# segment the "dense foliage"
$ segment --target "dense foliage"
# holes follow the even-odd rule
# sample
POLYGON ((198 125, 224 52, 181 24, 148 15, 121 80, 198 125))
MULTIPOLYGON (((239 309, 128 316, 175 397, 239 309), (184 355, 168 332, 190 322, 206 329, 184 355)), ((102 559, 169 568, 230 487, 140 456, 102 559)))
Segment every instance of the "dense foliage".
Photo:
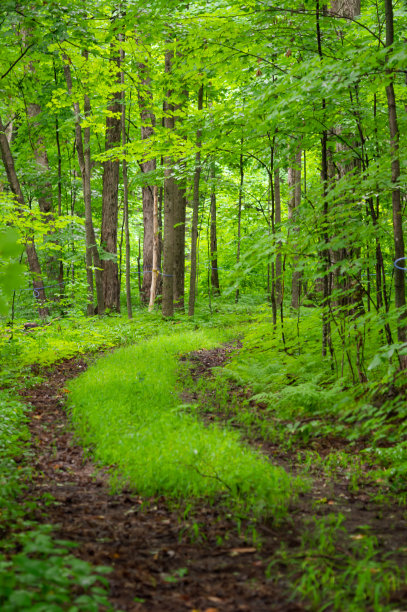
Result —
MULTIPOLYGON (((116 487, 127 481, 144 493, 226 500, 233 512, 257 517, 286 515, 289 496, 285 488, 298 492, 316 469, 333 479, 345 473, 353 492, 369 482, 379 503, 396 495, 404 504, 407 461, 406 400, 407 337, 404 240, 407 162, 406 7, 396 0, 305 0, 301 2, 258 0, 177 1, 105 0, 59 2, 3 0, 0 7, 0 388, 0 500, 5 509, 0 524, 19 526, 10 539, 1 555, 0 603, 7 608, 67 604, 72 580, 92 588, 78 609, 96 609, 105 602, 103 590, 93 587, 91 568, 66 555, 66 543, 54 544, 47 527, 42 531, 23 519, 31 508, 18 505, 28 471, 26 411, 16 394, 29 376, 33 385, 54 362, 120 345, 144 342, 103 360, 72 386, 70 407, 78 433, 103 464, 116 464, 116 487), (244 347, 210 380, 192 381, 177 366, 178 355, 240 336, 244 347), (304 483, 260 460, 230 427, 296 454, 304 483), (175 387, 192 384, 198 402, 180 404, 175 387), (334 441, 339 447, 322 456, 318 452, 320 440, 334 441), (216 415, 222 425, 204 428, 200 420, 204 414, 216 415), (54 546, 55 576, 44 560, 54 546), (157 455, 155 436, 161 435, 162 448, 157 455), (213 461, 213 473, 202 472, 213 461), (168 460, 175 452, 179 466, 168 460)), ((349 560, 337 547, 343 531, 341 515, 315 521, 300 545, 311 552, 293 580, 298 592, 321 611, 327 600, 334 609, 385 609, 383 603, 404 578, 398 563, 380 564, 374 535, 350 549, 349 560), (334 560, 326 571, 319 559, 326 556, 334 560), (373 584, 380 567, 384 572, 381 586, 373 584)), ((274 564, 292 563, 283 547, 274 564)))

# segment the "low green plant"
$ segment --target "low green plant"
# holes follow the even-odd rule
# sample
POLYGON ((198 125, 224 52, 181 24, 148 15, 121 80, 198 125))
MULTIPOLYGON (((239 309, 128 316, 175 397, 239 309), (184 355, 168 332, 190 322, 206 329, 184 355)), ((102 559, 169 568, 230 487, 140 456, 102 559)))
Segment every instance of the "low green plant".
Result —
POLYGON ((103 567, 94 567, 72 555, 69 551, 75 544, 54 539, 51 534, 52 526, 43 525, 17 534, 14 540, 19 551, 12 555, 0 555, 0 609, 5 612, 13 612, 20 610, 43 612, 58 612, 66 609, 87 612, 97 612, 102 608, 106 610, 112 609, 107 598, 107 582, 104 576, 111 569, 103 567))
POLYGON ((53 539, 51 526, 47 525, 40 526, 26 519, 36 505, 35 500, 24 500, 25 485, 31 474, 29 463, 31 453, 29 445, 30 438, 27 422, 29 412, 26 406, 15 399, 11 390, 2 389, 0 393, 0 593, 0 609, 5 612, 13 612, 20 610, 50 612, 66 609, 69 603, 71 611, 95 612, 103 608, 110 609, 108 604, 105 578, 100 574, 107 571, 103 568, 95 568, 68 553, 68 549, 74 545, 53 539))
POLYGON ((180 355, 199 348, 210 348, 216 345, 221 337, 226 340, 229 332, 203 330, 154 338, 140 345, 121 349, 99 361, 82 376, 70 384, 69 406, 75 426, 84 443, 92 446, 94 457, 105 465, 112 465, 111 485, 117 489, 128 483, 144 495, 164 494, 177 498, 221 497, 257 515, 271 515, 278 518, 285 514, 289 500, 304 485, 289 476, 285 471, 270 464, 265 457, 242 443, 238 433, 215 425, 207 427, 180 404, 177 386, 178 359, 180 355))
POLYGON ((361 527, 359 533, 349 536, 343 526, 344 516, 332 514, 320 519, 314 519, 304 527, 300 548, 294 551, 283 546, 267 568, 267 576, 272 578, 275 566, 282 566, 287 569, 290 581, 295 591, 307 604, 307 609, 318 611, 333 610, 355 612, 369 611, 382 612, 394 609, 389 603, 390 595, 400 587, 405 579, 404 572, 398 567, 397 563, 389 558, 385 559, 381 557, 376 538, 361 527))

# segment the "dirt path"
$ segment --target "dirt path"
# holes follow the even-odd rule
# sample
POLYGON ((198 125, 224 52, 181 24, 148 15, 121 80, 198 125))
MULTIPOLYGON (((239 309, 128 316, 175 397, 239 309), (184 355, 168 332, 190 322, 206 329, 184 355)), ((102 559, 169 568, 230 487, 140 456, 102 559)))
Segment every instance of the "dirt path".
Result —
POLYGON ((235 524, 225 518, 216 508, 203 506, 190 517, 183 518, 179 508, 172 508, 164 499, 144 500, 128 491, 113 495, 109 493, 106 477, 101 474, 95 476, 95 467, 83 454, 69 430, 63 405, 65 381, 85 371, 86 363, 82 360, 71 360, 58 365, 49 375, 47 381, 24 394, 33 407, 31 426, 36 476, 30 493, 39 497, 45 493, 55 497, 56 504, 38 507, 37 517, 40 521, 59 525, 56 536, 77 542, 81 545, 75 554, 97 565, 110 565, 114 570, 109 576, 111 587, 111 601, 115 609, 151 612, 178 612, 195 610, 200 612, 273 611, 295 612, 305 610, 301 605, 290 601, 283 585, 278 587, 265 579, 266 564, 279 544, 280 533, 270 528, 260 556, 245 535, 237 536, 235 524))
MULTIPOLYGON (((181 508, 167 502, 164 498, 145 500, 129 491, 110 495, 106 475, 96 472, 95 467, 75 442, 69 428, 63 406, 65 397, 64 386, 67 380, 81 373, 87 367, 85 361, 79 359, 62 363, 49 373, 46 382, 26 392, 25 397, 34 407, 31 424, 36 476, 30 493, 39 497, 45 493, 52 495, 57 503, 47 506, 39 504, 37 517, 40 521, 59 525, 56 536, 80 543, 76 555, 97 565, 109 565, 114 569, 109 578, 111 589, 111 601, 114 609, 150 612, 239 612, 297 612, 310 609, 293 600, 282 574, 278 583, 266 579, 265 569, 283 540, 289 549, 298 549, 303 523, 312 516, 340 512, 346 516, 346 526, 350 533, 357 533, 361 525, 370 525, 379 540, 384 552, 393 550, 406 540, 407 526, 402 507, 380 508, 370 500, 369 491, 350 493, 347 480, 332 482, 316 475, 312 492, 302 497, 292 510, 291 521, 279 530, 268 524, 258 526, 263 538, 261 553, 255 550, 243 523, 241 535, 236 534, 236 526, 214 507, 202 505, 192 516, 183 517, 181 508)), ((192 354, 193 376, 210 375, 212 367, 223 365, 233 348, 229 345, 212 351, 199 351, 192 354)), ((288 468, 292 458, 275 447, 260 440, 251 440, 276 463, 288 468)), ((396 599, 401 602, 406 600, 405 594, 398 594, 396 599)))

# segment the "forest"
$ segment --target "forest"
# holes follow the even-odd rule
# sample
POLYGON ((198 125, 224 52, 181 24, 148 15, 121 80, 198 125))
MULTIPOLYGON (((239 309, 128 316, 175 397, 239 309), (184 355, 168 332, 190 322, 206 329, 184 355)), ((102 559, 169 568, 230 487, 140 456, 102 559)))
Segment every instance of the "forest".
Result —
POLYGON ((0 610, 5 611, 260 612, 343 611, 401 612, 407 608, 407 330, 405 230, 407 195, 407 6, 404 0, 206 0, 69 0, 1 0, 0 9, 0 610))

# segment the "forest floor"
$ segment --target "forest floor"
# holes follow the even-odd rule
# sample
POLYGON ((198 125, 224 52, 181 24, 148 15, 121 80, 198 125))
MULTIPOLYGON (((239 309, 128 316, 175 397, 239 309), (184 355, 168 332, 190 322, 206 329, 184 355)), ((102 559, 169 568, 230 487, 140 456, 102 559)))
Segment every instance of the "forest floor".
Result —
MULTIPOLYGON (((49 370, 43 383, 22 393, 24 400, 32 405, 30 426, 34 456, 34 478, 28 495, 39 500, 35 518, 40 522, 57 525, 56 536, 80 544, 74 554, 96 565, 110 566, 110 600, 114 609, 130 611, 167 612, 298 611, 318 608, 294 595, 291 585, 301 574, 304 564, 326 554, 323 550, 311 553, 304 548, 304 534, 317 527, 317 520, 340 515, 344 517, 341 527, 343 536, 335 546, 340 557, 326 555, 326 567, 354 554, 354 548, 368 530, 377 539, 378 549, 372 555, 384 561, 389 554, 400 567, 406 560, 393 555, 407 537, 406 511, 395 499, 374 500, 375 486, 369 483, 352 491, 347 476, 331 478, 321 469, 312 470, 312 488, 293 502, 288 520, 278 527, 269 521, 251 523, 244 519, 236 529, 236 519, 215 505, 204 502, 194 505, 193 510, 162 498, 144 499, 127 489, 115 495, 109 491, 108 472, 99 470, 76 442, 64 409, 66 381, 82 373, 87 367, 86 359, 71 359, 63 362, 49 370)), ((303 474, 303 467, 298 460, 300 449, 285 450, 248 433, 246 440, 267 455, 273 463, 296 475, 303 474)), ((230 344, 211 350, 197 351, 189 355, 192 379, 212 376, 212 368, 221 366, 227 361, 232 348, 230 344)), ((322 457, 333 449, 348 446, 345 440, 321 438, 314 447, 322 457)), ((392 594, 391 610, 407 610, 407 589, 392 594)), ((184 401, 195 401, 196 393, 192 390, 184 395, 184 401)), ((223 417, 206 413, 201 418, 210 422, 223 417)), ((245 396, 243 389, 233 387, 230 393, 245 396)), ((253 405, 253 410, 261 411, 263 407, 253 405)), ((370 567, 371 574, 378 570, 370 567)))

